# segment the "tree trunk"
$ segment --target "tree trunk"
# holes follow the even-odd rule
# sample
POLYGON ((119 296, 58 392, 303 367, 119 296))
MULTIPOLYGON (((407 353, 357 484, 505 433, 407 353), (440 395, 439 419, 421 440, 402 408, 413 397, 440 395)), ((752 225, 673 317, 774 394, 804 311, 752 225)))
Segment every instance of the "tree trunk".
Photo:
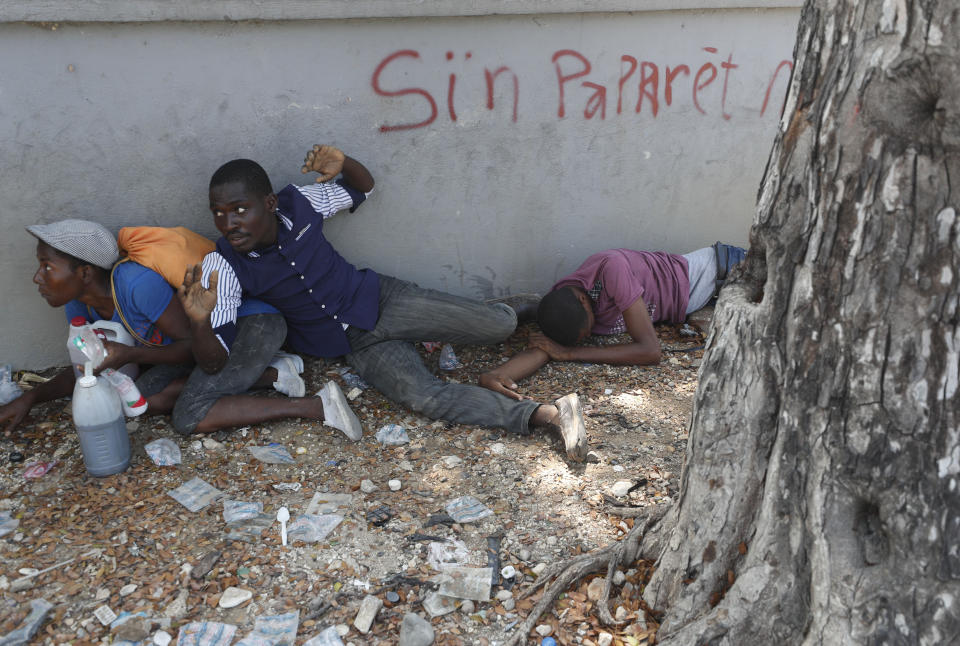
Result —
POLYGON ((934 0, 807 1, 799 22, 793 81, 761 190, 747 260, 721 296, 700 377, 678 505, 672 510, 656 573, 644 593, 648 605, 666 612, 658 637, 660 644, 739 644, 960 643, 960 429, 958 296, 960 292, 960 229, 951 182, 960 179, 960 16, 956 1, 934 0))

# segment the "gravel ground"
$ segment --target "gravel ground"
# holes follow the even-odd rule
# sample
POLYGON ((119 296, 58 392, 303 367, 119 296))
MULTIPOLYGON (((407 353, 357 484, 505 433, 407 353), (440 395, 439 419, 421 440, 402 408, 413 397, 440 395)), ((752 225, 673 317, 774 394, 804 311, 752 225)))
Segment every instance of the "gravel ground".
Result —
MULTIPOLYGON (((0 438, 0 515, 7 511, 20 525, 0 539, 0 638, 21 623, 33 599, 44 598, 55 606, 32 643, 98 644, 147 638, 161 627, 176 638, 180 626, 197 620, 237 625, 236 637, 249 634, 257 617, 299 611, 298 645, 330 626, 338 626, 344 644, 398 644, 403 613, 412 612, 431 620, 438 644, 503 644, 537 599, 519 597, 543 566, 622 538, 634 521, 608 514, 611 504, 642 506, 662 504, 675 495, 702 350, 666 352, 662 364, 650 368, 553 363, 520 385, 523 392, 545 402, 575 390, 581 395, 593 463, 568 463, 560 438, 534 434, 522 438, 496 429, 431 422, 386 400, 373 389, 363 390, 351 403, 365 427, 362 442, 350 443, 340 432, 311 422, 292 420, 214 434, 206 444, 174 434, 166 417, 143 417, 130 423, 134 457, 127 472, 106 478, 87 477, 67 404, 56 402, 38 408, 15 441, 0 438), (260 502, 271 519, 283 505, 296 520, 316 494, 346 494, 336 511, 344 520, 320 542, 280 544, 279 523, 242 540, 229 538, 220 500, 192 513, 167 493, 196 476, 220 490, 226 499, 260 502), (487 567, 490 536, 499 537, 499 567, 512 565, 519 574, 491 589, 491 601, 455 601, 452 613, 431 618, 423 602, 437 587, 437 571, 430 563, 431 543, 465 546, 459 562, 468 567, 487 567), (494 513, 475 522, 454 523, 441 516, 450 500, 471 495, 494 513), (160 468, 144 453, 143 444, 170 437, 182 450, 182 464, 160 468), (247 448, 272 443, 287 447, 296 464, 266 464, 255 459, 247 448), (366 635, 353 625, 362 599, 371 594, 385 602, 366 635), (373 435, 390 422, 405 427, 410 443, 383 448, 373 435), (104 626, 93 614, 99 607, 146 616, 119 627, 104 626), (249 590, 253 597, 232 609, 218 604, 228 586, 249 590), (55 460, 59 463, 41 478, 25 479, 22 472, 31 462, 55 460), (10 463, 11 451, 23 452, 26 463, 10 463), (25 581, 23 575, 62 564, 25 581), (399 491, 388 487, 392 479, 400 480, 399 491)), ((626 622, 615 630, 601 627, 593 612, 597 583, 589 578, 577 583, 540 621, 534 643, 551 633, 560 645, 609 643, 599 633, 610 632, 614 644, 644 644, 655 635, 656 621, 641 608, 639 595, 650 565, 638 563, 615 579, 610 608, 626 622)), ((466 383, 523 347, 527 330, 523 329, 498 347, 455 346, 463 368, 440 372, 437 352, 423 352, 425 361, 443 378, 466 383)), ((311 393, 333 378, 348 392, 343 363, 309 360, 304 375, 311 393)), ((664 348, 682 350, 702 345, 703 338, 680 335, 679 326, 657 326, 664 348)))

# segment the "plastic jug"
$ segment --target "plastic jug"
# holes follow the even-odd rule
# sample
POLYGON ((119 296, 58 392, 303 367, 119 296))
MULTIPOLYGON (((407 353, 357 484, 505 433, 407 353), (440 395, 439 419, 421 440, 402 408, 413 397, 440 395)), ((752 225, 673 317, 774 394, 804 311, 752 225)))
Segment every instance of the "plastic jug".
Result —
MULTIPOLYGON (((98 320, 90 324, 91 328, 103 339, 123 344, 129 346, 135 346, 135 340, 129 333, 122 324, 114 321, 98 320)), ((130 363, 121 367, 119 371, 129 376, 130 378, 135 380, 139 374, 139 368, 137 364, 130 363)))
POLYGON ((93 375, 91 361, 85 361, 84 377, 77 380, 74 390, 72 404, 73 420, 77 430, 84 462, 88 473, 97 478, 125 471, 130 465, 131 449, 120 400, 115 390, 106 381, 93 375))

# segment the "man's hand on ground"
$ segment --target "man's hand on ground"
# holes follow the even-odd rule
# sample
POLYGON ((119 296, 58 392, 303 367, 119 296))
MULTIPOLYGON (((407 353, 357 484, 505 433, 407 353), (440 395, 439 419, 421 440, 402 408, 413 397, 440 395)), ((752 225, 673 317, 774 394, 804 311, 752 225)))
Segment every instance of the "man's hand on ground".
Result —
POLYGON ((319 173, 319 177, 316 178, 316 182, 326 182, 336 177, 342 170, 345 158, 344 153, 335 147, 327 145, 314 145, 311 151, 307 153, 304 163, 301 169, 301 173, 315 172, 319 173))
POLYGON ((10 436, 12 432, 23 420, 31 410, 33 402, 28 392, 21 395, 16 399, 9 403, 0 407, 0 426, 2 426, 4 436, 10 436))
POLYGON ((511 378, 498 374, 494 371, 490 371, 482 374, 478 378, 478 384, 483 387, 506 396, 515 400, 531 399, 529 397, 516 392, 518 386, 511 378))
POLYGON ((204 288, 201 281, 202 273, 202 268, 200 264, 187 267, 183 283, 178 289, 178 296, 188 317, 195 322, 203 322, 209 319, 210 314, 216 306, 217 298, 218 270, 214 270, 209 274, 209 288, 204 288))
POLYGON ((571 349, 556 342, 544 335, 539 333, 532 333, 529 337, 529 347, 539 349, 547 353, 550 359, 556 361, 567 361, 571 360, 571 349))

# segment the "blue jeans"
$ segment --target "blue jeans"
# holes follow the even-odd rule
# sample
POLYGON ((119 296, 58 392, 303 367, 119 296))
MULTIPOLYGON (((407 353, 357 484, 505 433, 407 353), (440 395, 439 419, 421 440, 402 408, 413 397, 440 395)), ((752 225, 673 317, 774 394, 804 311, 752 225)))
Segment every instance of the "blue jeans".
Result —
POLYGON ((449 383, 434 376, 425 366, 412 342, 419 341, 435 341, 466 344, 482 344, 499 343, 516 329, 516 313, 504 304, 486 304, 434 290, 425 289, 409 282, 380 275, 379 320, 372 331, 351 327, 346 331, 352 350, 345 358, 361 377, 389 398, 431 418, 460 423, 504 428, 517 433, 528 433, 530 416, 540 404, 529 400, 518 401, 476 385, 449 383))
POLYGON ((226 364, 220 371, 214 374, 208 374, 194 364, 156 365, 140 376, 136 383, 144 397, 158 393, 175 379, 189 375, 172 411, 172 424, 177 432, 184 435, 191 434, 216 402, 222 397, 245 393, 256 383, 285 340, 287 328, 285 320, 279 313, 269 314, 257 314, 239 318, 237 324, 237 334, 226 364))

